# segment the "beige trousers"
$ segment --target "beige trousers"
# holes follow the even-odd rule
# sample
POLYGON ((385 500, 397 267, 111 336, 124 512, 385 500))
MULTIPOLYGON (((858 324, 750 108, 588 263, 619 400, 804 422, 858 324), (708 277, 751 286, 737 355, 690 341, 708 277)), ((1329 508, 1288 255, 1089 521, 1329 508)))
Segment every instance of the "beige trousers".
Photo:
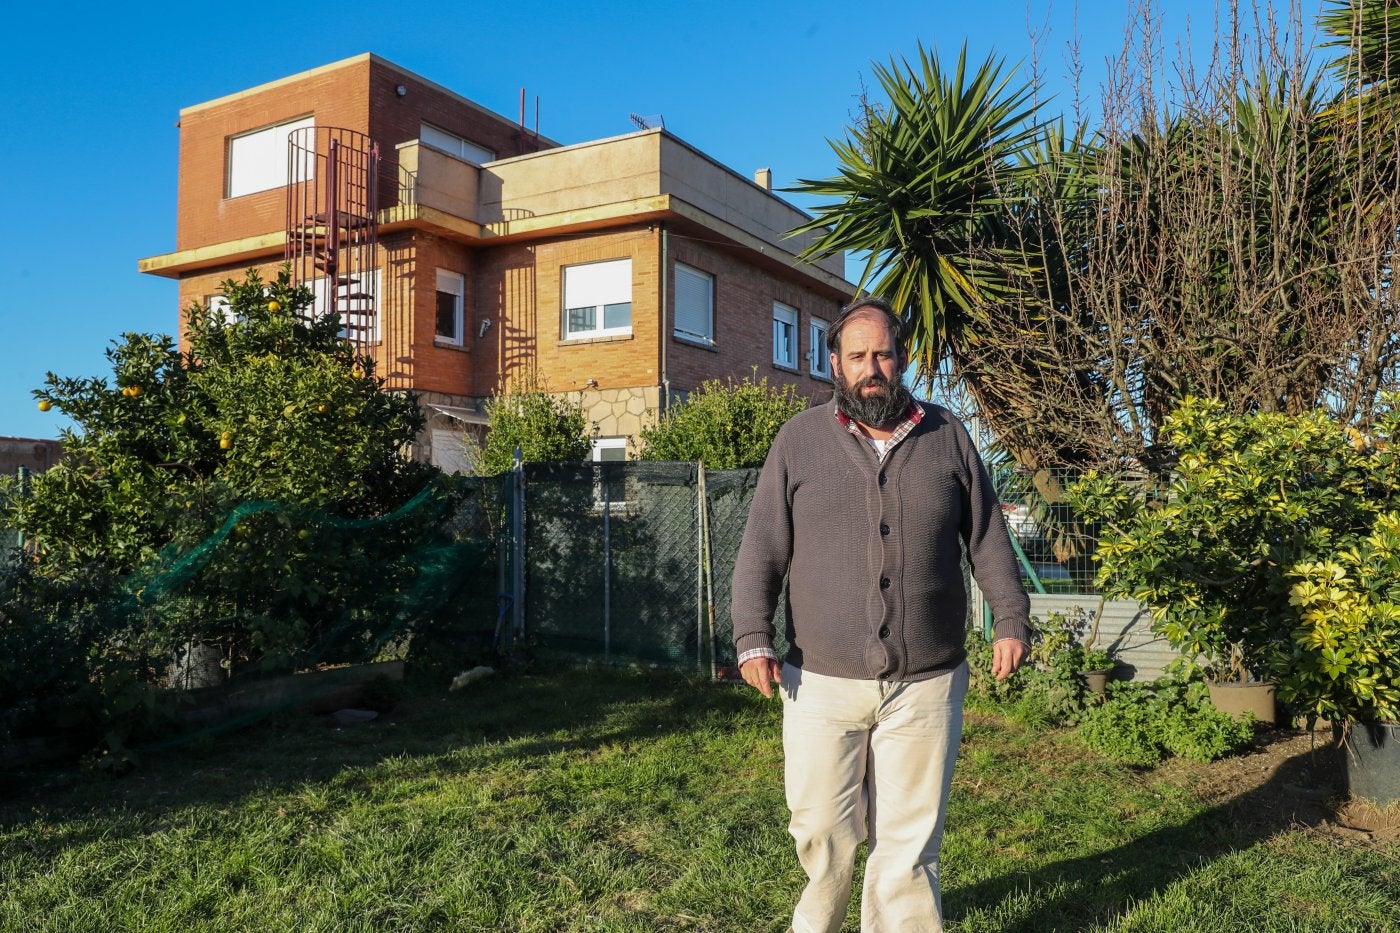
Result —
POLYGON ((838 933, 846 914, 857 846, 869 840, 861 904, 862 933, 942 933, 938 861, 948 796, 961 734, 968 673, 965 663, 952 673, 915 683, 856 680, 818 675, 785 665, 783 671, 785 786, 798 858, 809 879, 792 917, 793 933, 838 933))

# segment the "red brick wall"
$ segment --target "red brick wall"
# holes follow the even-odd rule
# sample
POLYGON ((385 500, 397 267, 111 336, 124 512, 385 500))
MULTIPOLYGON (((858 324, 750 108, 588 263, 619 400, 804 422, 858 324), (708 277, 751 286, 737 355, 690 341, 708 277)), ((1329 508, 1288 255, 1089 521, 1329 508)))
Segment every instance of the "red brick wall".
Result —
MULTIPOLYGON (((400 275, 413 280, 411 341, 399 340, 397 347, 411 346, 411 386, 416 390, 461 395, 471 394, 475 354, 472 324, 472 287, 475 258, 473 251, 451 241, 420 232, 412 237, 413 263, 399 265, 400 275), (436 343, 436 273, 439 268, 465 276, 466 292, 464 299, 464 344, 460 347, 436 343)), ((387 356, 392 365, 385 372, 406 369, 398 359, 399 349, 395 349, 387 356)), ((390 342, 394 341, 394 328, 390 327, 390 342)))
POLYGON ((582 390, 591 378, 603 389, 659 385, 658 281, 659 233, 642 225, 630 229, 483 249, 478 257, 473 287, 470 334, 476 365, 473 395, 489 395, 530 366, 538 367, 552 391, 582 390), (632 336, 561 345, 562 301, 560 290, 563 268, 567 265, 630 257, 632 261, 632 336), (482 339, 474 337, 483 316, 494 322, 482 339))
POLYGON ((285 230, 285 188, 277 188, 230 199, 225 197, 227 144, 228 137, 314 113, 317 126, 338 126, 366 133, 369 124, 368 103, 369 63, 367 59, 254 93, 242 95, 220 104, 181 113, 181 125, 177 227, 177 249, 181 250, 247 237, 285 230))
POLYGON ((381 207, 397 204, 397 144, 419 138, 421 122, 426 122, 496 152, 497 158, 507 158, 551 147, 535 139, 531 131, 522 132, 517 119, 505 119, 464 104, 460 99, 412 75, 375 60, 369 77, 369 133, 381 148, 381 207), (396 87, 403 84, 407 93, 402 97, 397 96, 396 87))
MULTIPOLYGON (((809 375, 810 321, 814 315, 830 324, 842 302, 829 292, 811 288, 746 260, 737 248, 719 248, 683 235, 670 236, 669 258, 714 276, 714 349, 708 349, 671 337, 667 350, 667 367, 673 392, 695 390, 705 379, 743 378, 754 374, 775 384, 793 383, 804 397, 829 395, 831 382, 809 375), (772 313, 774 300, 798 309, 798 341, 797 372, 776 366, 773 361, 772 313)), ((674 328, 674 295, 668 311, 668 332, 674 328)))
POLYGON ((397 203, 397 144, 418 138, 423 120, 491 149, 503 158, 548 147, 528 133, 521 133, 516 120, 494 116, 464 103, 461 99, 384 62, 366 57, 253 93, 240 94, 222 103, 183 112, 181 121, 179 197, 177 220, 177 250, 281 231, 285 228, 285 188, 279 188, 230 199, 225 197, 227 138, 306 115, 314 115, 317 126, 337 126, 368 134, 381 147, 380 207, 397 203), (394 88, 404 84, 407 93, 399 98, 394 88))

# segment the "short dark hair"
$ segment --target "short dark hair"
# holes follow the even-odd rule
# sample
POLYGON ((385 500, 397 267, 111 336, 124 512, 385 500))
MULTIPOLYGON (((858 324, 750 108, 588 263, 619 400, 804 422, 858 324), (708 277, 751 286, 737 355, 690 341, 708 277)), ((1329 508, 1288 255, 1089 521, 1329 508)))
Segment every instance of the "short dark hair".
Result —
POLYGON ((906 324, 903 318, 895 312, 889 302, 876 296, 864 296, 857 298, 843 307, 829 328, 826 337, 828 349, 839 357, 841 334, 844 328, 851 318, 864 311, 873 310, 883 314, 892 335, 901 364, 907 360, 905 349, 906 324))

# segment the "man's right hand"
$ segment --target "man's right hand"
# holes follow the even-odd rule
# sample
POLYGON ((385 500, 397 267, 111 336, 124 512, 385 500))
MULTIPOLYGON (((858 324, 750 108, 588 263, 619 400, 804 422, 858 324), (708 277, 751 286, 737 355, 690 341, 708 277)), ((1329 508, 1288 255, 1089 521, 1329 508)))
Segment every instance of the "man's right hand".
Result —
POLYGON ((759 691, 765 697, 770 699, 773 695, 772 682, 782 683, 780 664, 775 660, 761 657, 750 659, 740 666, 740 672, 745 682, 759 691))

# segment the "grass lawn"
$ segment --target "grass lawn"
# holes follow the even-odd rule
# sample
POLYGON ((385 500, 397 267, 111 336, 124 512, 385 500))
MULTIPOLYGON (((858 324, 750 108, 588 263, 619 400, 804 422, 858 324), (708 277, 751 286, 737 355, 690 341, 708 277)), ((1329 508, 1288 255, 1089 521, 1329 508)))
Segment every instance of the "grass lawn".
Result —
MULTIPOLYGON (((778 704, 743 688, 707 685, 680 676, 595 669, 494 677, 456 693, 414 697, 377 721, 336 729, 310 714, 284 714, 246 730, 149 756, 137 771, 120 779, 70 772, 12 777, 0 793, 0 931, 115 931, 781 931, 803 881, 785 830, 778 704)), ((1141 772, 1104 762, 1064 733, 1027 730, 983 709, 971 712, 943 849, 945 906, 954 931, 1400 931, 1400 843, 1394 835, 1339 834, 1323 822, 1327 808, 1293 783, 1301 772, 1292 759, 1251 780, 1244 765, 1167 765, 1141 772)), ((854 900, 847 930, 858 928, 854 900)))

